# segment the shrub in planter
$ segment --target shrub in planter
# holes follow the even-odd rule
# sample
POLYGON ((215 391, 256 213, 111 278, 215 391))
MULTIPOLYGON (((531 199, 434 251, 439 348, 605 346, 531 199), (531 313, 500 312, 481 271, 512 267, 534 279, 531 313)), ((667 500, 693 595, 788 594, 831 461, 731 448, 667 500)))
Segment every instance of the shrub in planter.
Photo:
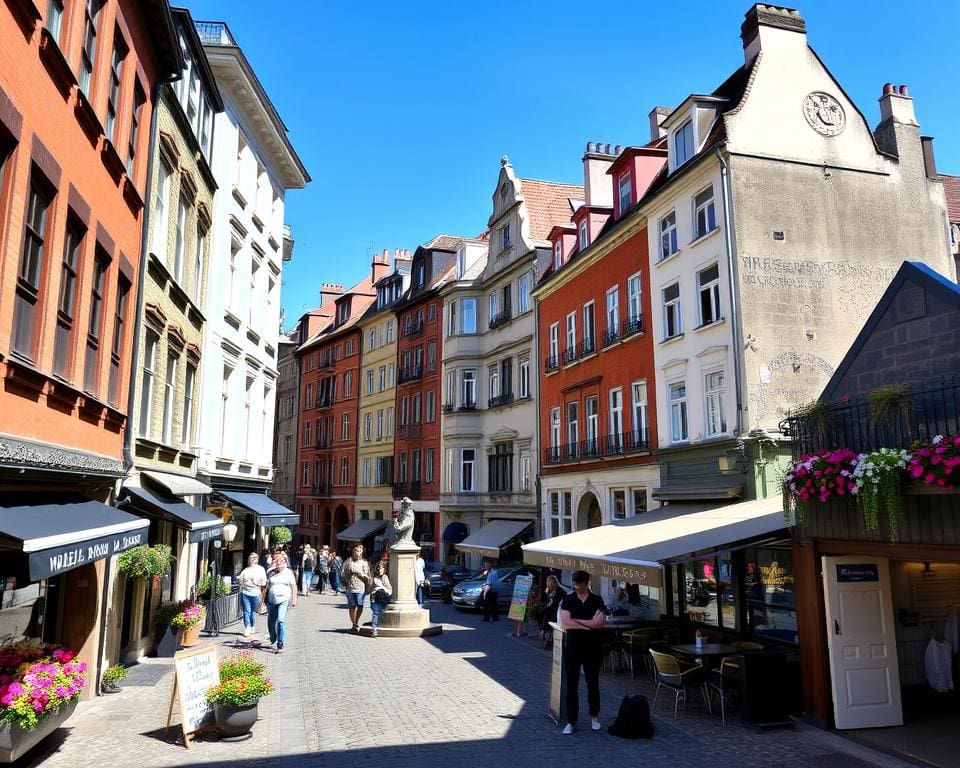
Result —
POLYGON ((256 660, 251 651, 245 651, 230 657, 221 659, 219 666, 220 678, 221 682, 238 677, 262 676, 265 666, 264 664, 256 660))
POLYGON ((118 691, 120 688, 120 684, 128 675, 128 670, 121 664, 111 665, 103 674, 101 684, 103 689, 107 691, 118 691))
POLYGON ((901 484, 905 469, 911 460, 911 455, 905 450, 883 448, 872 453, 859 455, 853 475, 856 479, 856 493, 859 506, 863 514, 866 530, 871 531, 878 530, 881 513, 885 518, 891 541, 895 541, 898 533, 901 507, 901 484))
POLYGON ((288 527, 284 526, 278 526, 271 529, 270 537, 274 544, 278 546, 282 546, 289 543, 292 539, 292 533, 288 527))
POLYGON ((912 452, 908 469, 910 477, 916 482, 929 486, 953 490, 960 486, 960 471, 955 471, 960 465, 960 435, 938 435, 929 441, 915 441, 912 446, 912 452))
POLYGON ((273 692, 274 688, 272 682, 260 673, 244 674, 237 673, 242 669, 251 669, 255 666, 263 667, 250 659, 238 659, 221 666, 221 682, 207 690, 207 699, 214 707, 217 725, 222 734, 228 738, 242 736, 250 731, 258 716, 257 708, 259 699, 273 692), (234 676, 223 678, 225 672, 234 676))
POLYGON ((856 493, 857 485, 853 473, 857 463, 858 453, 845 448, 834 450, 821 450, 814 454, 804 455, 787 470, 783 481, 784 499, 784 511, 788 524, 795 513, 797 522, 802 522, 803 513, 808 505, 813 501, 827 502, 834 498, 848 498, 856 493))
MULTIPOLYGON (((211 574, 207 571, 200 579, 196 586, 197 595, 202 598, 210 599, 211 586, 213 582, 211 574)), ((229 594, 230 588, 222 578, 218 578, 216 582, 216 597, 222 597, 229 594)))
POLYGON ((161 625, 167 625, 177 629, 184 630, 193 628, 202 622, 205 612, 203 608, 199 603, 189 599, 176 602, 168 602, 161 605, 157 612, 157 622, 161 625))
MULTIPOLYGON (((35 729, 43 717, 78 699, 86 684, 87 663, 75 661, 73 652, 56 647, 52 652, 37 659, 24 661, 15 667, 4 667, 0 673, 0 722, 9 722, 26 731, 35 729)), ((0 654, 10 662, 17 658, 17 652, 5 653, 0 654)))
POLYGON ((165 545, 149 546, 144 545, 127 550, 118 556, 118 570, 129 578, 136 580, 145 580, 169 574, 173 560, 170 547, 165 545))

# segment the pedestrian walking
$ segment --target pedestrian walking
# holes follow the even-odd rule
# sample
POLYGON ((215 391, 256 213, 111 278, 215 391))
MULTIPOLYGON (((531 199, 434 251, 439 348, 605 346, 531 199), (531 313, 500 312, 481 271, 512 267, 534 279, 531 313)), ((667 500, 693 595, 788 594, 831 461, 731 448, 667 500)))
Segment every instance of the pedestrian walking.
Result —
POLYGON ((486 560, 484 563, 484 571, 481 575, 485 580, 481 597, 483 610, 483 622, 492 622, 499 621, 499 607, 498 603, 499 587, 499 582, 497 578, 497 574, 492 561, 486 560))
POLYGON ((415 590, 416 599, 421 608, 424 606, 425 574, 425 562, 420 551, 418 551, 414 562, 415 590))
POLYGON ((300 580, 302 587, 302 594, 307 595, 312 584, 314 572, 316 564, 316 552, 309 544, 305 546, 302 558, 301 567, 302 575, 300 580))
POLYGON ((259 563, 259 556, 254 552, 248 556, 247 567, 243 569, 239 575, 238 580, 241 590, 241 598, 243 610, 244 630, 244 637, 250 637, 255 631, 255 616, 263 600, 267 584, 266 570, 259 563))
POLYGON ((363 558, 363 545, 358 543, 354 545, 350 558, 342 565, 342 580, 347 597, 347 601, 353 632, 359 632, 359 626, 364 604, 365 595, 371 583, 371 573, 369 565, 363 558))
POLYGON ((339 594, 342 584, 342 577, 343 561, 339 553, 332 553, 330 560, 330 577, 331 585, 334 590, 335 595, 339 594))
POLYGON ((297 581, 292 571, 287 566, 287 555, 281 552, 274 556, 274 569, 267 575, 267 583, 266 598, 268 618, 268 630, 271 644, 275 644, 277 654, 281 653, 285 643, 285 619, 288 608, 295 608, 297 603, 297 581))
POLYGON ((605 606, 603 598, 589 590, 590 576, 586 571, 575 571, 572 576, 574 589, 561 600, 559 611, 559 622, 566 632, 566 651, 564 655, 564 673, 566 684, 566 724, 563 729, 563 734, 568 735, 574 732, 579 713, 578 688, 581 666, 587 683, 588 704, 592 730, 601 730, 601 725, 598 719, 600 708, 599 672, 602 660, 602 631, 605 621, 605 606))
POLYGON ((317 592, 323 594, 328 579, 330 575, 330 568, 331 554, 325 545, 319 554, 317 561, 317 571, 318 575, 317 592))
POLYGON ((371 593, 371 605, 372 617, 371 624, 373 637, 378 637, 378 627, 381 615, 390 602, 392 594, 392 586, 388 577, 386 564, 382 560, 377 563, 374 572, 371 593))

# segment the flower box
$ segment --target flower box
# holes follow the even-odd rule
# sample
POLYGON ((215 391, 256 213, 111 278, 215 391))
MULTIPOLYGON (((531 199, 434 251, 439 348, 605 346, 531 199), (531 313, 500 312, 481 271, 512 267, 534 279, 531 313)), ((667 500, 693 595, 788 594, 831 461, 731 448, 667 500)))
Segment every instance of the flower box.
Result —
POLYGON ((73 714, 78 702, 74 700, 63 705, 57 709, 49 712, 41 718, 36 728, 28 731, 12 721, 0 722, 0 763, 12 763, 31 749, 65 722, 73 714))

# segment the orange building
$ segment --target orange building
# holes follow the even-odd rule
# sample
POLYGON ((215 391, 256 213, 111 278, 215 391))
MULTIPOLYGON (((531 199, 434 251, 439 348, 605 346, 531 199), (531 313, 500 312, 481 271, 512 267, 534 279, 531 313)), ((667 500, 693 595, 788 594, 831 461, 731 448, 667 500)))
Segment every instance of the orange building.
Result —
MULTIPOLYGON (((40 637, 72 647, 99 673, 112 640, 101 637, 114 554, 146 540, 146 522, 110 507, 115 481, 124 472, 123 435, 127 419, 128 382, 141 250, 144 199, 156 83, 179 74, 181 58, 166 0, 70 0, 37 5, 27 0, 12 0, 0 6, 0 415, 0 575, 5 583, 4 606, 18 604, 19 612, 0 611, 0 636, 40 637)), ((99 674, 90 674, 89 692, 96 689, 99 674)))

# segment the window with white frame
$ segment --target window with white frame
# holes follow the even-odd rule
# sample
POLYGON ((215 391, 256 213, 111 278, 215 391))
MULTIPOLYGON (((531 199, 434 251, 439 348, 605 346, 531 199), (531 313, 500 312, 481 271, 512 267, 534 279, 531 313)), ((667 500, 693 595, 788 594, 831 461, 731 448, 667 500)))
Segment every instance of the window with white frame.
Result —
POLYGON ((498 364, 492 364, 489 369, 489 375, 488 379, 489 383, 489 398, 495 398, 500 396, 500 372, 498 364))
POLYGON ((393 436, 393 428, 394 408, 391 406, 386 409, 386 436, 393 436))
POLYGON ((549 328, 549 339, 548 343, 549 349, 549 357, 551 362, 555 367, 559 362, 559 323, 552 323, 549 328))
POLYGON ((688 120, 674 133, 674 168, 679 167, 692 158, 696 151, 692 120, 688 120))
POLYGON ((436 394, 434 390, 429 390, 426 394, 426 400, 425 407, 426 411, 425 416, 425 421, 431 423, 435 421, 436 417, 436 394))
POLYGON ((302 464, 302 469, 301 486, 310 486, 309 477, 309 463, 305 460, 302 464))
POLYGON ((621 216, 627 212, 631 206, 632 202, 632 174, 628 171, 620 175, 618 183, 618 189, 619 211, 621 216))
POLYGON ((154 199, 154 208, 152 216, 154 223, 152 250, 154 256, 158 258, 161 262, 166 263, 167 257, 167 248, 169 224, 169 210, 170 180, 173 172, 162 158, 159 164, 157 184, 154 199))
POLYGON ((664 288, 662 291, 664 320, 664 339, 670 339, 682 333, 682 321, 680 299, 680 288, 678 282, 664 288))
POLYGON ((372 414, 367 413, 364 418, 364 439, 366 442, 370 442, 372 435, 372 414))
POLYGON ((578 415, 579 407, 577 402, 568 402, 566 407, 567 419, 567 442, 568 444, 567 455, 574 458, 577 454, 577 447, 579 440, 579 422, 578 415))
POLYGON ((420 449, 413 449, 411 452, 411 482, 420 482, 421 478, 421 453, 420 449))
POLYGON ((377 412, 377 421, 376 436, 379 441, 384 435, 384 410, 380 408, 377 412))
POLYGON ((394 324, 392 320, 388 320, 386 324, 386 342, 389 343, 393 341, 394 324))
POLYGON ((473 408, 476 404, 476 373, 475 369, 464 369, 461 373, 461 393, 460 406, 464 408, 473 408))
POLYGON ((382 392, 386 386, 386 366, 380 366, 378 370, 378 382, 379 386, 378 388, 378 392, 382 392))
POLYGON ((183 395, 183 409, 181 443, 183 447, 189 449, 193 444, 193 406, 195 395, 196 367, 192 364, 187 362, 185 372, 185 381, 183 395))
POLYGON ((720 305, 720 292, 719 269, 718 262, 697 273, 700 320, 700 325, 706 325, 721 320, 720 305))
POLYGON ((178 359, 173 353, 168 353, 166 363, 166 372, 164 384, 162 435, 161 439, 164 444, 171 445, 173 440, 173 433, 175 394, 177 378, 178 359))
POLYGON ((668 385, 669 398, 671 437, 671 442, 680 442, 688 439, 687 402, 687 395, 685 382, 678 382, 668 385))
POLYGON ((156 358, 159 336, 148 329, 147 331, 143 366, 141 370, 141 396, 138 429, 138 436, 147 438, 151 437, 152 407, 153 392, 156 373, 156 358))
POLYGON ((188 208, 186 199, 181 195, 178 202, 178 206, 175 239, 173 274, 174 278, 178 284, 183 285, 187 232, 186 234, 188 208))
POLYGON ((203 279, 203 263, 207 233, 206 228, 202 225, 198 224, 196 232, 194 270, 192 298, 195 304, 200 304, 203 279))
POLYGON ((676 216, 675 211, 671 211, 659 221, 660 235, 660 260, 663 260, 679 251, 676 216))
POLYGON ((510 222, 501 227, 500 231, 501 251, 506 251, 512 246, 511 235, 511 231, 510 222))
POLYGON ((618 287, 613 287, 606 292, 606 316, 607 332, 612 336, 618 334, 620 326, 619 303, 619 291, 618 287))
POLYGON ((476 453, 474 449, 462 449, 461 454, 461 486, 460 490, 463 492, 473 492, 475 489, 475 459, 476 453))
POLYGON ((631 384, 633 444, 634 448, 647 446, 647 394, 645 381, 636 381, 631 384))
POLYGON ((477 300, 474 298, 465 298, 461 300, 461 325, 460 332, 464 334, 473 334, 477 333, 477 300))
POLYGON ((626 506, 626 493, 625 489, 611 489, 611 507, 613 519, 625 519, 627 515, 626 506))
POLYGON ((631 489, 632 503, 632 513, 634 516, 644 514, 647 510, 647 495, 646 488, 642 487, 631 489))
POLYGON ((445 454, 445 459, 443 485, 444 491, 448 493, 455 491, 455 450, 452 448, 447 448, 445 454))
POLYGON ((550 536, 558 536, 574 531, 571 497, 571 491, 555 491, 550 493, 550 536))
POLYGON ((489 303, 489 313, 488 317, 490 322, 492 323, 499 313, 499 291, 495 291, 488 296, 489 303))
POLYGON ((628 321, 632 323, 637 323, 640 319, 642 314, 641 275, 638 273, 629 277, 627 281, 628 297, 628 321))
POLYGON ((701 237, 712 231, 716 228, 716 219, 713 189, 712 184, 695 196, 693 201, 694 205, 694 239, 701 237))
POLYGON ((456 321, 457 315, 456 310, 457 304, 457 300, 453 300, 445 307, 446 314, 447 336, 454 336, 457 332, 457 326, 456 321))
POLYGON ((520 492, 526 492, 531 490, 531 464, 529 454, 523 453, 520 460, 520 492))
POLYGON ((550 410, 550 443, 551 455, 554 460, 558 460, 561 442, 561 408, 555 407, 550 410))
POLYGON ((586 249, 588 245, 588 224, 586 219, 585 219, 579 223, 578 243, 578 247, 581 252, 586 249))
POLYGON ((724 372, 712 372, 705 375, 706 421, 706 435, 715 436, 724 434, 727 430, 724 413, 723 402, 726 394, 724 372))
POLYGON ((532 306, 530 291, 530 274, 523 274, 518 280, 518 313, 522 314, 528 311, 532 306))
POLYGON ((519 369, 519 398, 525 398, 530 397, 530 362, 528 358, 521 358, 518 365, 519 369))
POLYGON ((561 268, 562 262, 562 235, 554 244, 554 269, 557 270, 561 268))
POLYGON ((376 329, 370 329, 368 336, 368 350, 373 351, 376 346, 376 329))
POLYGON ((576 318, 577 314, 575 311, 570 313, 566 316, 566 342, 565 361, 569 362, 573 360, 575 356, 576 344, 576 318))
POLYGON ((608 449, 615 452, 620 452, 623 447, 623 435, 624 431, 623 416, 623 392, 621 388, 610 389, 609 396, 609 422, 608 449))
POLYGON ((303 445, 308 447, 311 443, 311 428, 312 422, 308 419, 304 421, 302 430, 303 438, 303 445))
POLYGON ((347 371, 344 375, 343 397, 347 398, 352 397, 352 393, 353 371, 347 371))
POLYGON ((387 387, 391 389, 394 385, 395 375, 395 363, 392 362, 387 365, 387 387))
POLYGON ((348 457, 342 457, 341 461, 340 474, 340 485, 349 485, 349 461, 348 457))
POLYGON ((341 440, 345 441, 350 438, 350 413, 346 412, 342 414, 341 435, 341 440))
POLYGON ((368 369, 366 379, 366 394, 369 395, 373 394, 374 388, 374 373, 372 369, 368 369))
MULTIPOLYGON (((219 456, 226 456, 227 447, 231 445, 229 437, 229 419, 231 384, 234 368, 228 365, 224 365, 222 373, 221 398, 219 420, 219 434, 220 438, 219 451, 219 456)), ((148 332, 147 336, 149 344, 150 332, 148 332)))
POLYGON ((433 484, 435 479, 434 475, 435 453, 435 448, 426 448, 424 456, 424 482, 427 484, 433 484))
POLYGON ((598 442, 599 434, 599 416, 598 397, 594 395, 586 397, 584 402, 585 418, 585 439, 586 443, 584 455, 589 456, 595 456, 599 455, 599 446, 598 442))
POLYGON ((407 454, 404 450, 399 453, 398 474, 397 481, 404 484, 407 480, 407 454))
POLYGON ((370 458, 364 458, 363 466, 362 479, 362 487, 369 487, 371 483, 371 462, 370 458))

